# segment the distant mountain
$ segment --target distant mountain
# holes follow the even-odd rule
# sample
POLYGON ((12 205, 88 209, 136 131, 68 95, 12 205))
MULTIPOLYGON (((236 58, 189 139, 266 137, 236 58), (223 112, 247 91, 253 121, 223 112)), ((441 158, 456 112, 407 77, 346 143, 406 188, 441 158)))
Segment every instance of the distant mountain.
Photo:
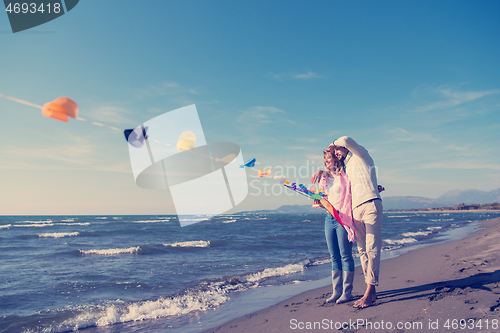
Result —
POLYGON ((454 190, 446 192, 446 193, 438 198, 436 199, 457 204, 461 203, 470 204, 483 204, 496 202, 500 201, 500 188, 489 192, 477 190, 454 190))
MULTIPOLYGON (((427 197, 411 196, 393 196, 383 197, 383 206, 384 210, 422 209, 431 208, 452 207, 458 204, 484 204, 496 202, 500 202, 500 188, 489 192, 477 190, 454 190, 446 192, 445 194, 436 199, 427 197)), ((311 205, 283 205, 277 209, 271 210, 254 211, 253 213, 257 212, 268 213, 318 213, 322 210, 311 208, 311 205)))
POLYGON ((429 208, 450 207, 454 205, 452 203, 436 199, 426 197, 412 196, 390 196, 388 197, 383 197, 383 206, 384 210, 405 209, 422 209, 429 208))

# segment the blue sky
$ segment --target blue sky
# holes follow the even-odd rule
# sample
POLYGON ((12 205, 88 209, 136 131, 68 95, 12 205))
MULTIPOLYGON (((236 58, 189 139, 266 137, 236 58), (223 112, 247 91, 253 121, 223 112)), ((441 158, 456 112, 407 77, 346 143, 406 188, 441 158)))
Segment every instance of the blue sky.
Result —
MULTIPOLYGON (((24 32, 12 34, 6 13, 0 15, 0 93, 41 105, 61 96, 68 96, 79 104, 81 117, 121 128, 132 128, 162 113, 195 103, 208 142, 233 142, 240 146, 245 159, 257 157, 258 167, 288 168, 288 177, 306 184, 308 175, 322 164, 321 150, 338 137, 348 135, 369 150, 378 168, 379 183, 385 186, 384 196, 403 195, 437 197, 452 189, 477 189, 489 191, 500 187, 500 64, 500 4, 495 1, 472 2, 468 1, 302 1, 107 1, 83 0, 70 12, 57 19, 24 32), (303 172, 294 177, 293 169, 303 172)), ((0 128, 3 134, 0 148, 1 214, 175 214, 169 190, 144 190, 135 185, 130 166, 127 143, 119 133, 74 120, 65 123, 43 117, 33 108, 0 98, 0 128)), ((283 204, 308 204, 307 198, 278 192, 274 180, 255 179, 249 170, 249 197, 232 211, 276 208, 283 204)))

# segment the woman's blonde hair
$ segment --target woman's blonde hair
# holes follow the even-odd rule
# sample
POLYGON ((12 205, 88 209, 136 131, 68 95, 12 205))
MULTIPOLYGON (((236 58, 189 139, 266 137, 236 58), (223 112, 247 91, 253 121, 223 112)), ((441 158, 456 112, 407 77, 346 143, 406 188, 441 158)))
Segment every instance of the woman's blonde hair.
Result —
MULTIPOLYGON (((340 173, 345 171, 345 167, 343 162, 340 161, 330 149, 325 149, 324 151, 323 149, 324 159, 326 155, 329 154, 332 156, 333 168, 333 173, 340 173)), ((326 168, 326 163, 325 166, 326 168)))

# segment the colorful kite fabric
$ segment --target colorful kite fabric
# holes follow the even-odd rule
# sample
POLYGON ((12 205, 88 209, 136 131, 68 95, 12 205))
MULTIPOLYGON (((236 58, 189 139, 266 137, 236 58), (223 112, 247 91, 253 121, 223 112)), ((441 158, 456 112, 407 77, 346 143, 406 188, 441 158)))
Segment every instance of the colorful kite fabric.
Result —
POLYGON ((248 167, 251 168, 255 166, 256 160, 257 159, 253 158, 251 159, 245 163, 241 165, 240 164, 240 168, 248 167))
POLYGON ((45 104, 42 108, 42 114, 43 116, 55 119, 66 122, 68 122, 69 117, 76 118, 78 114, 78 106, 76 102, 66 97, 60 97, 53 101, 45 104))
POLYGON ((283 176, 275 176, 274 179, 278 181, 281 185, 285 184, 287 181, 285 177, 283 176))
POLYGON ((316 200, 320 200, 327 196, 327 194, 319 190, 315 192, 309 190, 302 184, 297 185, 295 182, 290 185, 287 184, 288 181, 283 184, 284 186, 293 190, 301 194, 303 194, 311 198, 316 200))
POLYGON ((138 148, 142 147, 145 141, 148 137, 147 136, 147 128, 149 127, 144 127, 141 132, 141 128, 132 129, 128 129, 124 130, 124 134, 127 141, 134 147, 138 148))
POLYGON ((271 168, 269 168, 265 173, 263 170, 259 170, 258 172, 258 176, 260 177, 267 176, 271 174, 271 168))
POLYGON ((177 144, 177 149, 182 151, 190 149, 195 148, 196 136, 193 132, 189 131, 184 131, 179 137, 177 144))

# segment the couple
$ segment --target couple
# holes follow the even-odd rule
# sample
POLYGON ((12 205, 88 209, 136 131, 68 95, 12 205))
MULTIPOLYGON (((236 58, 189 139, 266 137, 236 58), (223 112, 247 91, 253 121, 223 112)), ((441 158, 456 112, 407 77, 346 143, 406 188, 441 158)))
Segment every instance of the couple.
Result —
POLYGON ((324 153, 324 160, 327 172, 318 171, 310 178, 313 184, 320 178, 320 185, 329 192, 328 200, 339 212, 340 218, 345 221, 346 228, 342 227, 330 213, 325 220, 325 234, 332 261, 332 272, 333 294, 326 302, 344 303, 351 300, 354 274, 354 263, 352 255, 352 243, 355 235, 367 288, 363 297, 354 303, 354 307, 363 308, 373 305, 376 299, 376 288, 378 281, 380 263, 382 216, 383 209, 380 194, 383 188, 377 185, 376 172, 374 163, 367 150, 349 137, 345 136, 334 141, 324 153))

